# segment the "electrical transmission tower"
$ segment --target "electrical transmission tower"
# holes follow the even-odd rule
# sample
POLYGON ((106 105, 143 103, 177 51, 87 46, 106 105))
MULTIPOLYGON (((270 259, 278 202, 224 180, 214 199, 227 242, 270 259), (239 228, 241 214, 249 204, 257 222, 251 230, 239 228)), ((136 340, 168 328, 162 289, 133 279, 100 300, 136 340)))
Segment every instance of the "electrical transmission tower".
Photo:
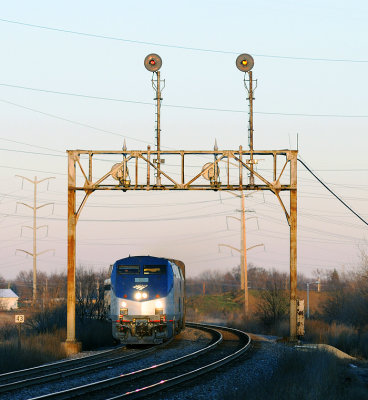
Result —
POLYGON ((55 251, 52 249, 45 250, 37 253, 37 230, 41 228, 48 228, 48 226, 46 225, 37 226, 37 210, 41 208, 49 205, 53 205, 55 203, 47 203, 37 206, 37 185, 43 182, 52 179, 56 179, 53 177, 45 178, 41 180, 37 180, 37 178, 35 175, 34 181, 24 176, 15 175, 23 180, 22 181, 26 180, 34 185, 34 201, 32 206, 28 204, 21 202, 16 202, 33 210, 33 226, 21 226, 33 230, 33 252, 30 252, 23 249, 16 249, 16 251, 20 251, 25 253, 33 257, 33 304, 35 304, 37 300, 37 256, 45 253, 51 251, 55 251))

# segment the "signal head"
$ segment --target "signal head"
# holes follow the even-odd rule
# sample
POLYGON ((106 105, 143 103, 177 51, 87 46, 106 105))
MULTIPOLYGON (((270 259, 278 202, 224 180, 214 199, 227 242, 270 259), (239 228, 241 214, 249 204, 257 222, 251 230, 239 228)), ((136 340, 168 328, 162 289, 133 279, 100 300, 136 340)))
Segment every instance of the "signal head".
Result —
POLYGON ((156 54, 152 53, 153 54, 150 54, 145 57, 144 64, 145 68, 149 71, 154 72, 158 71, 161 68, 162 64, 162 60, 160 56, 156 54))
POLYGON ((236 65, 239 70, 243 72, 247 72, 251 70, 253 68, 254 64, 254 60, 252 56, 248 54, 244 53, 244 54, 239 55, 236 60, 236 65))

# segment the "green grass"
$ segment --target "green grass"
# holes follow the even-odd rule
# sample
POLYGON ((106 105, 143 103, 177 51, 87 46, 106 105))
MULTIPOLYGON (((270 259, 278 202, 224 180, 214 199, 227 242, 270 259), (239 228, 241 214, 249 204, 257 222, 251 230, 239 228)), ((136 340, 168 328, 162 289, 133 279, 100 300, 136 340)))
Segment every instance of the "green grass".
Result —
POLYGON ((242 307, 241 303, 237 301, 237 293, 228 292, 221 294, 216 295, 194 296, 187 299, 187 310, 189 314, 192 312, 196 314, 205 315, 211 317, 218 317, 227 318, 234 313, 241 312, 242 307))

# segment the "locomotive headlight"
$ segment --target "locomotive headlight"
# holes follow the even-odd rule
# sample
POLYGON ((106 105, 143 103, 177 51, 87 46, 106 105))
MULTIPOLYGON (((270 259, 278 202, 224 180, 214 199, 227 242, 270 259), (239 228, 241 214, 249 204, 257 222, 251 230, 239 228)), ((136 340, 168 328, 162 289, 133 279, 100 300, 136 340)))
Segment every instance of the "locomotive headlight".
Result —
POLYGON ((142 296, 142 293, 141 292, 137 292, 134 294, 134 298, 137 300, 141 300, 142 296))
POLYGON ((122 307, 125 308, 127 307, 127 304, 124 300, 121 304, 122 307))
POLYGON ((142 298, 145 299, 149 298, 148 297, 148 294, 145 292, 142 293, 142 298))
POLYGON ((158 300, 159 301, 156 301, 155 305, 157 309, 162 309, 163 307, 163 306, 162 302, 158 300))

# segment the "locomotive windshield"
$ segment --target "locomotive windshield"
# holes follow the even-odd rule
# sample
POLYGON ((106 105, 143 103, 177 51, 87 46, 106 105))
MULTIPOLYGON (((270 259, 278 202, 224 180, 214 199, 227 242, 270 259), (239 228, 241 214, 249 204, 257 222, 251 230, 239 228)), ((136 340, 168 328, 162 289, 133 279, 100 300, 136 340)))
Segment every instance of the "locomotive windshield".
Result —
POLYGON ((140 268, 139 266, 135 266, 131 265, 127 266, 120 265, 116 267, 118 268, 117 269, 119 274, 139 274, 140 272, 140 268))
POLYGON ((144 266, 143 270, 143 274, 155 274, 157 275, 166 274, 166 265, 151 265, 147 266, 144 266))

